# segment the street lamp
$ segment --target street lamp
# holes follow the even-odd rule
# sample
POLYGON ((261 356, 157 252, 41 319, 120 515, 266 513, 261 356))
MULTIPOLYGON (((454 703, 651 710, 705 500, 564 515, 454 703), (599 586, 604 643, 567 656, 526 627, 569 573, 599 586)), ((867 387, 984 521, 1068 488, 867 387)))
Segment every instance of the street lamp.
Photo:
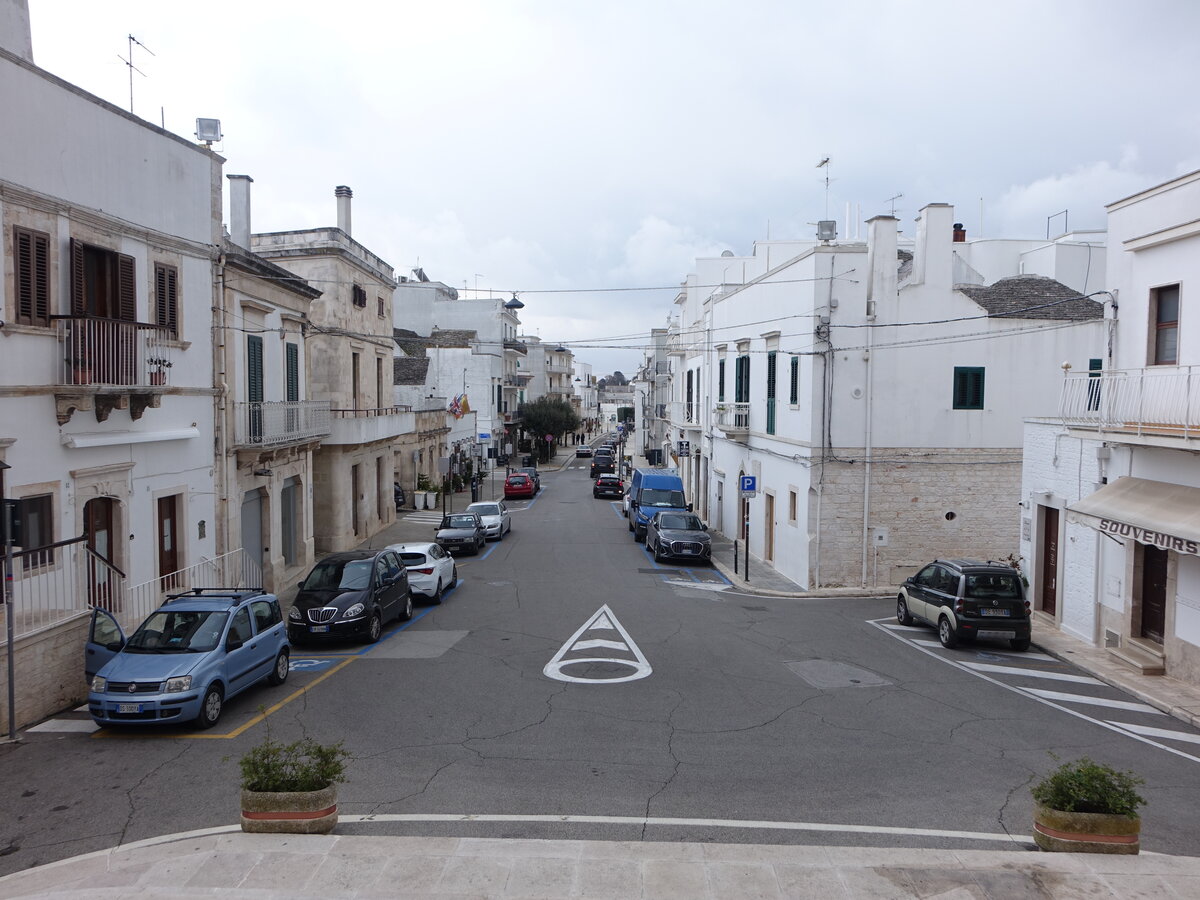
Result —
POLYGON ((525 305, 518 299, 516 290, 512 294, 512 299, 508 301, 504 304, 504 309, 513 310, 523 309, 525 305))

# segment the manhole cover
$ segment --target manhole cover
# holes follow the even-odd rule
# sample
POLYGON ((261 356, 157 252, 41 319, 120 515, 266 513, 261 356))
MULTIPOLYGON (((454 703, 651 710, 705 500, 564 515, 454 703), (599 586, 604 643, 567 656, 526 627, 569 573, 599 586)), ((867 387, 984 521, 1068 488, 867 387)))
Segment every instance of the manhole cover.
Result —
POLYGON ((785 663, 788 668, 812 686, 819 689, 829 689, 849 687, 864 687, 890 685, 892 682, 871 671, 853 665, 831 660, 814 659, 803 661, 785 663))

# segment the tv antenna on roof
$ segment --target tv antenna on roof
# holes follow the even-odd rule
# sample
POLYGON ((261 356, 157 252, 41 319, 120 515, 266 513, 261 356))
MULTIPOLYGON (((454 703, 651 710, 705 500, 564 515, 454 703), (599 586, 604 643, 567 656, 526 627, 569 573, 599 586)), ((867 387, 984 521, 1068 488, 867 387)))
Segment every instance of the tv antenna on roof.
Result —
POLYGON ((825 186, 825 214, 824 219, 828 220, 829 216, 829 191, 831 179, 829 174, 831 158, 829 156, 825 156, 817 163, 816 168, 825 168, 825 174, 824 182, 825 186))
POLYGON ((896 207, 895 201, 904 197, 904 193, 899 193, 883 201, 891 204, 891 210, 890 215, 895 217, 896 207))
POLYGON ((128 59, 119 55, 118 56, 126 65, 129 69, 130 91, 130 111, 132 115, 134 111, 133 78, 133 73, 136 72, 144 77, 147 77, 144 72, 134 66, 132 62, 132 53, 133 45, 136 44, 152 56, 154 56, 153 52, 141 42, 131 34, 127 35, 128 43, 128 59))

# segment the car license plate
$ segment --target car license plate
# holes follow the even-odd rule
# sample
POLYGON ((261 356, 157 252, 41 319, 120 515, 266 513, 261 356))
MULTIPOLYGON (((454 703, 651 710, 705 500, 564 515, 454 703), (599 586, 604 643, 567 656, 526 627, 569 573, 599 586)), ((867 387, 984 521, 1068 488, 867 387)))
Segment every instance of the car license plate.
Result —
POLYGON ((310 632, 315 633, 324 633, 329 631, 329 625, 315 625, 310 627, 310 632))
POLYGON ((977 637, 984 638, 992 638, 1011 639, 1015 637, 1015 632, 1007 630, 991 630, 981 629, 977 631, 977 637))
POLYGON ((979 612, 981 616, 1007 617, 1011 615, 1011 610, 1004 608, 981 608, 979 612))
POLYGON ((119 703, 117 709, 117 713, 128 714, 136 714, 142 712, 142 705, 139 703, 119 703))

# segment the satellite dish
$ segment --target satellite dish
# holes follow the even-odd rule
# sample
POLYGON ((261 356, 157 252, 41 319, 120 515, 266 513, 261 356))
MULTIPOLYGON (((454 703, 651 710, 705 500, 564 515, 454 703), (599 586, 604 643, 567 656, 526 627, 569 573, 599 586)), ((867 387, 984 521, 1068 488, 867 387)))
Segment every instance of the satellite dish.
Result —
POLYGON ((727 249, 721 252, 721 258, 731 258, 735 255, 733 251, 727 249))

